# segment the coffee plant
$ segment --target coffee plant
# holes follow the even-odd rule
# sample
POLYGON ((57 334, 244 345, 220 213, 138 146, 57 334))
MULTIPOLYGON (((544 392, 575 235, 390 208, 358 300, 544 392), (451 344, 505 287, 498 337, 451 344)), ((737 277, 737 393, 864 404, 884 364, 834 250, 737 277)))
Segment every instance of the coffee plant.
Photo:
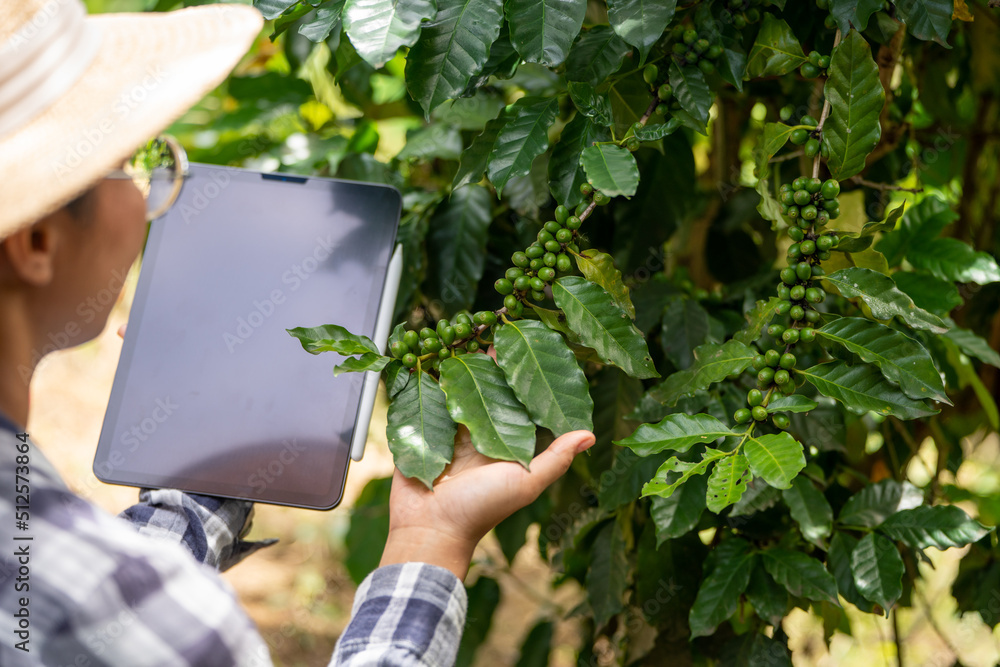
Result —
MULTIPOLYGON (((1000 191, 998 15, 983 0, 700 0, 679 4, 674 0, 254 0, 274 26, 264 69, 231 79, 214 114, 226 133, 217 148, 191 151, 201 161, 270 164, 284 171, 391 183, 402 191, 405 270, 387 349, 334 323, 289 330, 308 352, 343 356, 334 372, 382 371, 389 400, 387 438, 398 469, 430 487, 451 460, 458 424, 466 427, 480 453, 526 465, 554 436, 575 429, 595 430, 599 444, 543 496, 496 528, 504 556, 511 562, 538 523, 538 548, 554 569, 556 585, 578 581, 586 592, 578 664, 792 664, 782 620, 797 607, 823 617, 826 637, 851 632, 849 610, 886 616, 921 603, 916 589, 930 550, 970 547, 952 589, 961 612, 977 612, 990 628, 1000 621, 987 596, 1000 571, 995 532, 1000 489, 960 484, 959 467, 975 465, 977 446, 996 437, 1000 329, 996 224, 1000 191), (393 119, 405 119, 405 146, 376 161, 393 119)), ((493 579, 482 575, 470 591, 470 620, 458 663, 470 664, 500 594, 493 579)), ((525 664, 545 664, 555 621, 568 612, 546 606, 521 650, 525 664)))

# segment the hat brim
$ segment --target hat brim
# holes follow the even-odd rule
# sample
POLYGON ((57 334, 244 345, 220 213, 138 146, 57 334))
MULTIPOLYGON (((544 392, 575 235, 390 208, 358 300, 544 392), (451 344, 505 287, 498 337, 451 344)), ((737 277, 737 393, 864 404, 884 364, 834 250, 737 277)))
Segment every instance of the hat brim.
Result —
POLYGON ((68 203, 117 166, 139 146, 167 126, 224 80, 248 49, 264 24, 260 12, 247 5, 197 6, 169 13, 115 14, 87 17, 103 30, 101 48, 83 75, 62 97, 31 122, 0 141, 0 240, 68 203))

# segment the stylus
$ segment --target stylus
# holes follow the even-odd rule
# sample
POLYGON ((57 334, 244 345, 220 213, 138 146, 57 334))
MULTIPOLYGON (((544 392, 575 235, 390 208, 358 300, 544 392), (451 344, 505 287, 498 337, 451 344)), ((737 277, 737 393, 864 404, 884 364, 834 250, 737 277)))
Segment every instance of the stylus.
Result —
MULTIPOLYGON (((397 245, 389 264, 379 309, 376 320, 373 340, 381 353, 384 353, 391 325, 403 265, 402 246, 397 245)), ((351 449, 351 458, 359 462, 363 456, 366 444, 370 421, 373 411, 380 376, 380 372, 370 371, 365 373, 360 404, 351 449)))

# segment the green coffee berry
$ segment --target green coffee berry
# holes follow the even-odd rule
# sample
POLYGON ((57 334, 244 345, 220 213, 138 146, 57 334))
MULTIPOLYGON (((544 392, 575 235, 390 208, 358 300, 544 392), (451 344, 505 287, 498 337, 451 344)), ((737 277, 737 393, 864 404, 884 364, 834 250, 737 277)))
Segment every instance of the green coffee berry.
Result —
POLYGON ((514 281, 514 288, 519 291, 522 292, 526 291, 530 289, 531 282, 533 278, 529 276, 521 276, 514 281))
POLYGON ((806 158, 813 159, 819 154, 821 147, 820 140, 814 137, 810 137, 804 145, 803 151, 806 158))
POLYGON ((772 422, 776 428, 783 430, 789 429, 790 424, 790 420, 788 416, 783 414, 776 414, 772 416, 772 422))
POLYGON ((452 351, 448 348, 442 348, 438 353, 439 359, 446 359, 452 357, 452 351))
MULTIPOLYGON (((816 245, 814 241, 807 239, 800 242, 800 247, 802 254, 808 256, 813 254, 816 250, 816 245)), ((815 207, 806 207, 813 209, 813 217, 815 217, 815 207)))
POLYGON ((789 317, 794 321, 801 320, 804 316, 805 311, 802 306, 795 305, 790 308, 789 313, 789 317))
POLYGON ((782 339, 786 344, 793 345, 798 342, 800 338, 800 333, 798 329, 793 328, 789 328, 784 331, 782 335, 782 339))
POLYGON ((569 211, 567 207, 561 204, 555 208, 554 216, 556 221, 561 224, 565 224, 569 216, 569 211))
POLYGON ((516 267, 510 267, 505 273, 505 278, 508 280, 513 281, 520 277, 524 275, 523 269, 516 267))
POLYGON ((773 324, 768 327, 767 331, 768 335, 776 338, 782 336, 783 332, 785 331, 785 327, 779 324, 773 324))
POLYGON ((588 183, 584 183, 580 187, 580 192, 585 196, 590 196, 593 192, 593 186, 588 183))
POLYGON ((544 291, 546 282, 540 277, 531 278, 530 287, 532 291, 544 291))
POLYGON ((502 278, 495 281, 494 287, 497 292, 503 295, 510 295, 513 291, 513 286, 511 282, 505 278, 502 278))
POLYGON ((755 388, 750 390, 747 395, 747 401, 750 406, 753 407, 761 405, 763 398, 762 392, 758 389, 755 388))
POLYGON ((759 386, 766 388, 768 386, 772 383, 775 371, 771 368, 763 368, 758 372, 757 379, 759 386))
POLYGON ((780 120, 785 122, 789 121, 794 113, 794 105, 786 105, 780 109, 779 114, 780 120))
POLYGON ((815 242, 816 248, 821 251, 829 251, 833 246, 833 238, 829 236, 822 236, 817 238, 815 242))
POLYGON ((536 271, 540 268, 544 266, 543 258, 538 258, 536 259, 532 259, 529 264, 529 269, 532 271, 536 271))
POLYGON ((800 206, 804 206, 811 203, 812 199, 808 191, 804 189, 798 189, 794 191, 793 200, 794 204, 800 206))
POLYGON ((786 267, 780 271, 779 276, 782 282, 787 285, 792 285, 796 283, 798 279, 796 270, 790 267, 786 267))
POLYGON ((465 349, 471 353, 477 352, 480 348, 480 344, 475 340, 471 340, 466 343, 465 349))
POLYGON ((755 371, 759 371, 766 366, 764 355, 758 354, 753 357, 752 362, 752 367, 755 371))
POLYGON ((558 272, 564 274, 570 272, 572 269, 572 262, 569 256, 561 254, 557 256, 556 268, 558 272))
MULTIPOLYGON (((800 212, 800 217, 804 220, 815 220, 818 214, 818 210, 815 205, 809 204, 809 205, 801 207, 800 212)), ((806 253, 803 249, 803 254, 809 254, 811 253, 806 253)))
POLYGON ((415 368, 417 364, 417 356, 412 353, 408 353, 403 356, 401 360, 404 367, 409 368, 415 368))
POLYGON ((453 326, 446 326, 440 333, 440 338, 445 345, 450 345, 454 342, 456 335, 455 330, 453 326))
POLYGON ((554 267, 556 263, 556 254, 552 252, 547 252, 543 257, 543 263, 548 267, 554 267))
POLYGON ((791 245, 788 249, 787 256, 789 260, 795 260, 801 256, 801 250, 800 245, 796 243, 791 245))
POLYGON ((474 320, 477 324, 481 324, 491 326, 496 323, 497 317, 495 313, 491 311, 481 311, 476 313, 474 320))
POLYGON ((514 253, 511 258, 513 264, 517 266, 522 268, 527 267, 529 262, 529 258, 525 252, 519 252, 514 253))
POLYGON ((547 252, 551 252, 553 253, 558 252, 562 250, 561 244, 557 241, 553 239, 545 243, 544 248, 547 252))
POLYGON ((534 259, 542 257, 545 252, 544 248, 540 245, 536 244, 533 244, 526 249, 524 254, 530 259, 534 259))
POLYGON ((796 301, 802 300, 805 297, 806 289, 803 285, 796 285, 790 288, 790 299, 796 301))
POLYGON ((420 330, 419 335, 422 340, 424 340, 437 337, 437 332, 433 329, 429 327, 425 327, 420 330))
POLYGON ((734 413, 734 421, 738 424, 743 424, 748 422, 751 420, 752 416, 751 410, 746 408, 741 408, 734 413))
POLYGON ((779 284, 777 288, 777 294, 778 298, 784 301, 788 301, 791 299, 790 288, 788 285, 783 284, 779 284))
POLYGON ((533 301, 539 301, 544 300, 546 295, 544 291, 535 291, 533 290, 530 295, 533 301))
POLYGON ((544 281, 549 282, 555 279, 555 272, 553 268, 548 267, 544 267, 539 269, 537 275, 544 281))
POLYGON ((816 330, 811 327, 807 327, 800 330, 800 341, 804 343, 810 343, 814 341, 816 337, 816 330))
POLYGON ((657 66, 654 64, 649 64, 644 68, 643 73, 643 78, 646 83, 650 85, 654 85, 657 79, 659 74, 657 66))
POLYGON ((762 421, 766 419, 768 414, 766 409, 762 406, 758 405, 753 408, 751 412, 752 416, 755 421, 762 421))
POLYGON ((568 229, 560 229, 555 236, 555 240, 561 244, 570 242, 573 237, 573 232, 568 229))
POLYGON ((504 299, 504 306, 508 311, 512 311, 516 306, 519 302, 516 296, 512 295, 507 295, 504 299))
POLYGON ((537 239, 538 243, 543 245, 543 248, 547 242, 551 241, 555 238, 551 233, 544 229, 539 231, 537 235, 537 239))
POLYGON ((839 182, 834 179, 825 180, 822 185, 821 192, 824 199, 831 200, 835 199, 839 196, 841 189, 839 182))
POLYGON ((773 368, 779 366, 781 353, 774 349, 771 349, 766 351, 764 356, 765 362, 768 366, 773 368))
POLYGON ((821 318, 821 315, 818 311, 810 309, 805 312, 805 320, 811 324, 815 324, 819 322, 821 318))
POLYGON ((406 331, 404 335, 402 340, 405 345, 410 349, 415 349, 419 346, 420 338, 419 334, 415 331, 406 331))
POLYGON ((775 307, 775 313, 780 316, 785 315, 789 313, 792 306, 790 302, 786 300, 787 301, 780 301, 775 307))
POLYGON ((673 91, 672 87, 669 83, 665 83, 659 87, 657 91, 657 97, 662 101, 669 101, 673 95, 673 91))
POLYGON ((575 216, 570 216, 566 221, 566 228, 570 230, 575 230, 579 229, 582 224, 582 222, 579 217, 575 216))
POLYGON ((466 338, 470 336, 472 332, 472 328, 469 323, 461 322, 457 322, 453 327, 456 339, 462 339, 466 338))
POLYGON ((390 345, 390 350, 393 357, 398 359, 402 357, 409 352, 409 348, 404 342, 400 341, 395 341, 390 345))
POLYGON ((789 237, 794 241, 801 241, 804 237, 804 232, 797 227, 790 227, 787 232, 789 237))
POLYGON ((812 267, 809 263, 805 262, 801 262, 796 265, 795 269, 796 277, 799 279, 804 281, 809 279, 812 275, 812 267))
POLYGON ((792 143, 800 146, 805 144, 810 139, 809 131, 803 128, 797 128, 791 132, 789 138, 792 143))
POLYGON ((794 368, 797 362, 795 355, 788 353, 783 353, 780 358, 779 364, 782 369, 790 369, 794 368))

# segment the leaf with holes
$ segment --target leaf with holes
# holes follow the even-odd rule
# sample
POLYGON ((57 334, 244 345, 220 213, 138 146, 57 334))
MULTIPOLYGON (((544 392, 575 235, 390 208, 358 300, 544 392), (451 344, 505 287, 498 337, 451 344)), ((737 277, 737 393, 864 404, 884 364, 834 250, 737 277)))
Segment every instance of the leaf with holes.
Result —
POLYGON ((700 346, 694 351, 696 362, 686 370, 671 374, 665 381, 650 391, 650 397, 668 406, 674 406, 680 398, 704 389, 731 376, 741 373, 750 365, 755 354, 753 349, 734 339, 722 345, 711 343, 700 346))
POLYGON ((894 543, 882 535, 872 532, 861 538, 851 553, 850 560, 855 586, 865 598, 881 606, 887 617, 889 611, 902 594, 902 577, 905 571, 904 563, 894 543))
POLYGON ((453 420, 464 425, 469 429, 472 444, 481 453, 491 458, 519 462, 526 467, 533 456, 535 447, 535 427, 525 409, 507 383, 502 371, 488 356, 480 354, 468 354, 445 359, 440 366, 441 386, 447 398, 446 404, 453 420))
POLYGON ((791 29, 785 21, 777 18, 771 12, 766 12, 755 42, 748 56, 744 80, 761 77, 782 75, 792 71, 807 61, 805 54, 791 29))
POLYGON ((497 137, 487 165, 487 176, 497 189, 498 197, 502 192, 503 188, 512 177, 527 175, 535 158, 548 150, 548 129, 553 124, 558 108, 558 100, 554 98, 524 97, 514 103, 512 110, 513 117, 502 127, 497 137))
POLYGON ((722 450, 709 449, 704 452, 700 461, 696 462, 681 461, 676 457, 672 457, 661 465, 652 479, 643 486, 641 496, 657 496, 668 498, 691 478, 705 473, 713 462, 730 455, 722 450), (680 475, 674 478, 669 475, 680 475))
POLYGON ((821 278, 835 287, 846 298, 861 298, 869 308, 876 319, 887 320, 898 317, 912 328, 925 330, 940 334, 948 330, 947 325, 938 317, 916 306, 911 299, 897 288, 891 278, 871 269, 854 267, 841 270, 821 278))
POLYGON ((466 88, 471 78, 477 74, 487 62, 491 46, 498 37, 502 20, 502 0, 439 0, 437 13, 433 21, 423 27, 420 37, 407 56, 405 71, 406 86, 412 97, 419 102, 426 115, 446 100, 458 97, 466 88))
POLYGON ((743 450, 754 476, 762 478, 771 486, 780 489, 790 488, 792 481, 805 466, 805 461, 802 445, 786 432, 775 434, 768 434, 756 437, 749 436, 743 450))
POLYGON ((394 57, 399 48, 412 46, 419 37, 423 22, 434 19, 437 9, 435 0, 347 0, 343 12, 344 28, 358 55, 374 68, 379 68, 394 57))
POLYGON ((517 320, 503 325, 496 330, 494 343, 497 361, 515 395, 526 408, 533 421, 558 435, 578 429, 593 430, 592 416, 594 405, 588 391, 588 383, 574 355, 561 335, 540 322, 529 320, 517 320))
POLYGON ((833 177, 840 180, 846 179, 859 173, 865 168, 865 160, 878 143, 881 136, 879 116, 885 103, 885 93, 880 82, 878 67, 874 61, 867 41, 856 30, 851 30, 833 53, 825 87, 826 98, 830 103, 830 113, 823 127, 822 137, 829 150, 828 167, 833 177))
POLYGON ((741 454, 736 454, 722 459, 717 462, 708 480, 706 496, 706 505, 708 510, 717 513, 739 501, 746 489, 751 476, 748 472, 748 463, 746 457, 741 454))
POLYGON ((821 547, 825 538, 829 537, 832 531, 833 517, 832 508, 823 493, 805 476, 797 476, 792 482, 790 487, 782 491, 782 499, 789 508, 792 517, 798 525, 803 537, 808 541, 821 547))
POLYGON ((651 359, 645 340, 626 313, 602 287, 582 278, 570 276, 561 278, 551 286, 556 305, 565 313, 570 328, 579 335, 584 344, 594 349, 603 362, 617 366, 633 377, 644 379, 659 376, 651 359))
POLYGON ((518 52, 525 61, 531 63, 539 63, 551 67, 561 64, 566 58, 570 48, 582 25, 587 5, 585 0, 506 0, 505 11, 511 34, 511 41, 518 52))
POLYGON ((686 452, 695 444, 708 444, 721 437, 738 435, 712 416, 705 414, 688 415, 683 413, 668 415, 657 424, 642 424, 631 436, 614 442, 619 446, 628 447, 641 456, 648 456, 668 449, 680 453, 686 452))
POLYGON ((942 550, 953 547, 961 547, 980 539, 990 531, 968 516, 961 508, 951 505, 943 505, 931 506, 924 505, 908 510, 902 510, 890 516, 877 527, 879 531, 915 549, 924 549, 932 546, 942 550))
POLYGON ((581 162, 589 182, 598 190, 611 197, 621 195, 629 198, 635 194, 639 181, 639 169, 631 152, 624 148, 610 144, 596 144, 584 149, 581 156, 581 162))
POLYGON ((935 414, 939 411, 930 408, 924 401, 914 400, 886 380, 875 366, 864 364, 851 366, 842 361, 834 361, 817 365, 808 369, 794 371, 802 376, 824 395, 839 401, 849 409, 859 414, 871 411, 884 416, 892 415, 902 419, 914 419, 935 414))
POLYGON ((950 405, 943 382, 928 352, 918 342, 882 324, 858 317, 843 317, 827 324, 818 330, 817 334, 841 345, 860 357, 863 361, 877 365, 886 379, 898 385, 909 397, 917 399, 931 398, 950 405))
POLYGON ((394 398, 388 407, 386 434, 389 448, 393 455, 395 465, 405 476, 417 478, 430 488, 452 458, 456 427, 446 407, 446 397, 438 383, 426 373, 418 372, 394 398))
MULTIPOLYGON (((691 129, 702 134, 706 134, 709 117, 709 112, 714 101, 714 96, 709 88, 703 72, 698 67, 692 66, 679 67, 675 61, 669 68, 669 80, 674 92, 674 96, 682 108, 694 122, 685 122, 691 129)), ((684 123, 686 117, 678 116, 684 123)))
POLYGON ((644 62, 651 48, 660 38, 673 17, 676 9, 677 0, 608 0, 608 20, 615 32, 626 42, 638 48, 640 55, 639 64, 644 62))

